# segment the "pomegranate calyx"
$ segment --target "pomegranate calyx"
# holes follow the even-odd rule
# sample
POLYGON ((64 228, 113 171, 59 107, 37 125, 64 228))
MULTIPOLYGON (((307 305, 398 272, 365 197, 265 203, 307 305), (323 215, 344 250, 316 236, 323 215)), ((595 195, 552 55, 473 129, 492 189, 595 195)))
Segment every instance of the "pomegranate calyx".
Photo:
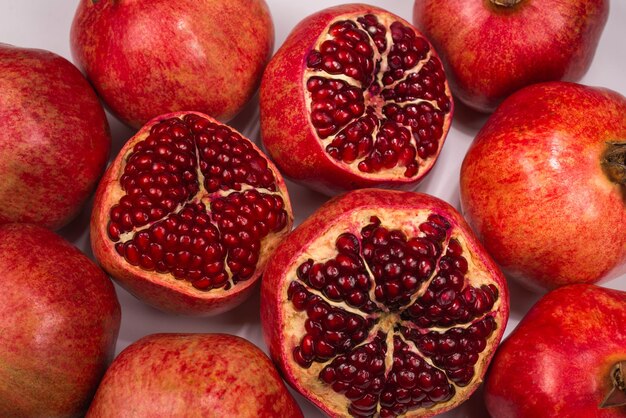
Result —
POLYGON ((607 148, 603 156, 601 164, 606 174, 611 181, 622 185, 626 185, 626 142, 607 142, 607 148))
POLYGON ((620 361, 613 366, 610 373, 610 378, 613 386, 611 390, 599 406, 601 408, 607 408, 625 406, 626 404, 626 361, 620 361))
POLYGON ((516 5, 522 1, 523 0, 490 0, 492 4, 496 6, 503 7, 512 7, 516 5))

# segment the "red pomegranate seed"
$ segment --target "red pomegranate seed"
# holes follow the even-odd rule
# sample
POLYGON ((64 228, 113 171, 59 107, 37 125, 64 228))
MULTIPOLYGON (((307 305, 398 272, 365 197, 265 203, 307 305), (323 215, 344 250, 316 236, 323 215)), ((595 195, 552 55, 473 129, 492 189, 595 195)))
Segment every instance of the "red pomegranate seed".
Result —
POLYGON ((433 157, 438 151, 438 143, 443 134, 444 116, 450 109, 450 100, 445 91, 445 77, 441 63, 436 57, 428 57, 429 47, 427 41, 399 22, 394 22, 387 28, 373 14, 354 19, 335 22, 330 28, 328 34, 330 38, 324 41, 318 49, 310 52, 307 59, 307 66, 317 71, 307 81, 307 89, 311 94, 311 122, 321 140, 329 140, 325 147, 330 157, 348 164, 357 161, 358 171, 372 173, 398 166, 406 167, 403 174, 407 177, 414 177, 419 173, 420 161, 433 157), (386 55, 387 70, 382 76, 383 84, 394 87, 381 90, 375 79, 380 67, 374 61, 374 47, 381 53, 387 49, 387 32, 391 32, 392 44, 386 55), (374 125, 366 132, 359 132, 354 122, 363 120, 366 109, 371 109, 367 117, 374 125), (358 89, 335 77, 340 75, 355 79, 362 84, 358 89), (356 145, 342 145, 336 142, 336 138, 345 138, 356 145), (377 136, 373 134, 375 126, 381 130, 377 136), (394 144, 391 150, 385 144, 390 141, 394 144), (429 102, 437 102, 437 108, 429 102))
POLYGON ((491 312, 499 296, 494 284, 471 285, 469 263, 460 239, 454 236, 451 224, 443 215, 431 214, 416 229, 412 236, 401 230, 388 228, 380 218, 374 216, 356 233, 344 232, 335 241, 336 254, 324 260, 308 259, 299 265, 288 290, 289 299, 295 310, 306 313, 305 332, 292 354, 296 363, 307 368, 314 363, 327 363, 319 372, 319 380, 347 398, 349 414, 356 417, 386 416, 395 417, 419 408, 428 408, 451 399, 458 388, 468 385, 474 377, 474 369, 496 325, 491 312), (400 322, 389 329, 376 322, 386 315, 396 315, 400 322), (393 341, 393 347, 386 347, 387 341, 393 341), (355 310, 347 311, 346 304, 355 310))
MULTIPOLYGON (((242 185, 276 191, 275 179, 264 158, 243 138, 231 130, 193 114, 188 114, 183 119, 171 118, 154 125, 146 139, 137 143, 127 158, 120 182, 126 194, 110 209, 109 238, 116 243, 116 249, 129 263, 187 280, 197 289, 204 290, 229 286, 229 275, 225 268, 226 263, 233 275, 233 282, 251 277, 258 261, 261 239, 271 232, 282 230, 286 226, 287 218, 282 198, 251 189, 241 193, 242 185), (211 199, 210 212, 196 195, 203 187, 206 194, 220 189, 231 193, 211 199), (130 233, 130 238, 123 243, 118 242, 124 233, 130 233), (204 184, 199 185, 198 168, 204 178, 204 184)), ((311 80, 311 88, 315 88, 315 80, 311 80)))

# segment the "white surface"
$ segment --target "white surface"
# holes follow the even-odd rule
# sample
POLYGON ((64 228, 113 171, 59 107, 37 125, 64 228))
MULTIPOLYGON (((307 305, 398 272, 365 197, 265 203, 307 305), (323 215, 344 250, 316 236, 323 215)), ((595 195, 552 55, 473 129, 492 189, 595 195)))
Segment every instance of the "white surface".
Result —
MULTIPOLYGON (((267 351, 262 338, 259 317, 259 293, 234 310, 219 316, 201 319, 171 316, 157 311, 143 304, 118 287, 118 293, 122 309, 122 325, 117 347, 117 352, 144 335, 159 332, 224 332, 243 336, 267 351)), ((42 48, 53 51, 71 60, 69 49, 69 31, 77 0, 0 0, 0 41, 18 46, 42 48)), ((449 135, 437 164, 418 190, 442 198, 459 209, 459 193, 458 178, 462 159, 475 134, 485 121, 485 117, 458 106, 449 135)), ((626 28, 626 1, 612 0, 609 19, 591 68, 580 83, 607 87, 626 95, 626 28)), ((306 16, 318 10, 343 2, 330 0, 305 1, 267 0, 274 18, 276 33, 276 49, 280 46, 294 25, 306 16)), ((313 211, 327 198, 288 182, 297 224, 313 211)), ((511 283, 511 317, 506 333, 508 334, 538 297, 511 283)), ((90 208, 88 206, 73 223, 60 232, 86 253, 90 254, 87 228, 90 208)), ((254 100, 231 124, 252 140, 259 142, 258 103, 254 100)), ((370 0, 369 2, 393 12, 411 21, 413 0, 370 0)), ((486 417, 480 396, 474 396, 472 400, 444 417, 486 417)), ((110 116, 110 120, 114 141, 113 156, 133 133, 110 116)), ((319 411, 300 396, 296 396, 307 418, 324 417, 319 411)), ((626 290, 626 275, 602 284, 608 287, 626 290)))

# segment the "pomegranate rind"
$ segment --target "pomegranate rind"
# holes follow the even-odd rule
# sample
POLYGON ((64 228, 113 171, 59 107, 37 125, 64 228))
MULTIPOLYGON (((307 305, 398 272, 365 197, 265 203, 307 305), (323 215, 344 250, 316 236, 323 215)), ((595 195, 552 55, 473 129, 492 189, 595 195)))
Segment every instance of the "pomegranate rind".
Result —
POLYGON ((0 225, 0 266, 2 273, 3 296, 0 306, 0 417, 66 417, 83 416, 107 368, 113 359, 121 322, 121 309, 113 283, 99 267, 76 247, 55 233, 37 225, 12 223, 0 225))
MULTIPOLYGON (((138 266, 133 266, 116 252, 113 241, 109 238, 107 230, 111 207, 116 204, 125 193, 121 188, 119 179, 123 171, 127 155, 132 152, 134 146, 145 139, 153 126, 164 120, 182 117, 189 114, 195 114, 213 123, 222 124, 208 115, 197 112, 175 112, 156 117, 141 128, 124 146, 106 171, 96 192, 90 224, 91 245, 94 255, 103 268, 111 275, 116 282, 140 300, 163 311, 177 314, 193 316, 203 316, 219 314, 231 309, 240 304, 252 293, 263 271, 268 258, 282 238, 290 231, 293 224, 292 208, 285 183, 276 167, 268 160, 268 166, 273 173, 277 187, 277 193, 283 200, 287 217, 286 226, 280 232, 268 234, 261 242, 261 250, 255 272, 249 279, 239 282, 229 290, 219 288, 206 291, 195 289, 188 281, 175 279, 172 275, 147 271, 138 266)), ((254 149, 262 156, 264 155, 258 147, 248 140, 254 149)))
POLYGON ((460 173, 460 192, 462 212, 483 244, 508 277, 535 291, 544 291, 568 284, 597 282, 619 274, 626 261, 626 215, 623 185, 611 182, 603 170, 601 162, 609 142, 624 142, 626 137, 626 98, 611 90, 563 82, 549 82, 526 87, 506 99, 481 129, 465 156, 460 173))
POLYGON ((106 115, 96 93, 78 69, 66 59, 52 52, 39 49, 28 49, 0 43, 0 88, 2 95, 0 102, 0 195, 0 223, 18 222, 36 224, 55 231, 66 225, 79 214, 94 191, 105 169, 111 149, 111 137, 106 115))
POLYGON ((611 369, 617 362, 626 360, 626 292, 588 284, 576 284, 562 287, 546 294, 531 309, 509 336, 502 343, 490 367, 485 383, 485 401, 491 416, 512 418, 570 416, 609 418, 623 417, 626 410, 623 406, 600 409, 599 405, 613 388, 610 377, 611 369))
POLYGON ((484 113, 492 113, 505 98, 523 87, 542 82, 561 80, 566 81, 576 81, 583 77, 591 65, 598 44, 609 15, 609 0, 593 0, 551 1, 535 4, 529 1, 522 1, 512 7, 498 6, 496 1, 468 1, 461 3, 455 0, 414 0, 412 22, 429 37, 439 52, 447 72, 450 84, 456 98, 471 108, 484 113))
MULTIPOLYGON (((370 174, 349 168, 345 163, 334 160, 326 151, 310 121, 310 110, 307 103, 306 86, 307 56, 334 21, 349 19, 368 14, 385 15, 414 29, 416 34, 425 39, 424 35, 403 19, 383 9, 363 4, 348 4, 324 9, 302 20, 292 31, 266 67, 260 87, 260 106, 261 140, 266 150, 285 176, 314 190, 329 195, 356 189, 377 187, 391 189, 411 190, 416 188, 421 180, 431 171, 442 149, 452 120, 454 109, 451 91, 446 81, 445 93, 450 99, 450 110, 444 119, 443 132, 436 154, 430 157, 420 166, 417 176, 408 177, 383 171, 370 174)), ((429 54, 439 58, 432 45, 429 54)))
POLYGON ((417 230, 416 218, 423 218, 425 213, 434 213, 444 216, 451 224, 455 235, 463 238, 464 251, 474 267, 470 271, 478 272, 487 281, 496 285, 500 293, 497 304, 493 309, 497 327, 488 340, 487 346, 475 367, 476 375, 466 387, 458 387, 455 397, 448 402, 437 404, 431 408, 410 411, 406 417, 430 417, 454 408, 468 398, 481 383, 486 369, 505 330, 509 312, 508 288, 504 277, 497 266, 487 254, 461 215, 449 204, 435 197, 414 192, 373 189, 361 189, 332 198, 296 228, 279 245, 268 263, 261 285, 261 320, 264 338, 272 358, 278 366, 287 382, 322 410, 333 417, 350 417, 347 407, 349 400, 317 379, 318 370, 304 369, 294 361, 292 350, 300 342, 294 335, 301 335, 304 329, 293 332, 294 327, 302 327, 301 321, 287 297, 287 288, 296 276, 296 269, 306 259, 321 254, 320 259, 334 250, 334 240, 343 232, 356 230, 372 216, 380 216, 383 222, 393 226, 401 225, 408 229, 417 230))
POLYGON ((257 347, 243 338, 225 334, 153 334, 142 338, 122 351, 105 374, 87 414, 91 418, 119 417, 126 414, 131 404, 134 416, 235 417, 248 418, 265 417, 302 418, 303 414, 268 357, 257 347))
POLYGON ((275 34, 271 13, 265 0, 179 1, 175 4, 161 0, 148 3, 138 2, 117 2, 82 0, 77 5, 70 31, 70 49, 75 62, 85 73, 111 111, 131 127, 139 128, 157 115, 184 109, 193 109, 210 115, 224 122, 230 120, 245 107, 257 90, 264 69, 272 54, 275 34))

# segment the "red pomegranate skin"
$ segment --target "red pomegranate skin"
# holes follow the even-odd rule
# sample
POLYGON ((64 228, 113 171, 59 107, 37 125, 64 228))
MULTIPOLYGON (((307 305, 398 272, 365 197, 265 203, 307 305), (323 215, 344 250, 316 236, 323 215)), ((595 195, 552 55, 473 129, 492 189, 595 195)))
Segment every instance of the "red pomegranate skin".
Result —
POLYGON ((541 82, 554 81, 575 81, 581 78, 589 68, 609 13, 609 0, 519 0, 512 6, 498 6, 496 0, 470 0, 461 2, 454 0, 414 0, 413 23, 427 35, 440 53, 455 97, 470 107, 483 112, 493 112, 502 100, 522 87, 541 82))
POLYGON ((270 360, 259 348, 243 338, 224 334, 154 334, 142 338, 121 352, 107 371, 86 416, 90 418, 116 418, 122 416, 149 417, 238 417, 245 418, 268 417, 302 418, 303 414, 284 384, 270 360))
POLYGON ((626 136, 626 99, 614 91, 562 82, 552 82, 531 86, 521 90, 505 100, 480 131, 467 153, 461 168, 461 204, 466 218, 489 252, 507 275, 534 289, 543 290, 573 283, 591 283, 616 273, 626 257, 626 215, 623 185, 610 180, 600 164, 610 141, 624 142, 626 136))
POLYGON ((75 13, 70 35, 72 55, 110 109, 120 118, 132 127, 138 128, 157 115, 181 110, 197 110, 225 122, 239 112, 257 90, 263 70, 273 51, 274 28, 269 9, 264 0, 180 0, 175 2, 164 0, 146 2, 133 0, 111 1, 81 0, 75 13))
POLYGON ((111 142, 108 123, 103 109, 95 93, 78 69, 65 59, 51 52, 43 50, 22 48, 0 43, 0 153, 0 223, 19 222, 36 224, 55 230, 67 224, 77 215, 93 191, 105 167, 110 152, 111 142))
MULTIPOLYGON (((392 14, 374 6, 363 4, 344 4, 319 11, 300 22, 293 30, 270 62, 263 76, 260 92, 260 117, 262 141, 269 154, 285 175, 293 180, 321 193, 331 196, 354 189, 373 187, 408 190, 415 189, 421 180, 432 169, 434 162, 421 167, 419 178, 387 175, 376 178, 368 177, 348 171, 328 155, 309 121, 309 112, 305 95, 304 73, 307 68, 307 56, 314 47, 317 40, 331 22, 337 20, 341 15, 368 14, 392 14)), ((445 133, 450 125, 454 106, 451 99, 449 115, 443 127, 445 133)), ((430 157, 436 160, 446 136, 444 133, 437 155, 430 157)), ((408 24, 398 16, 398 21, 408 24)), ((450 95, 449 89, 446 83, 446 92, 450 95)), ((436 52, 431 50, 432 55, 437 56, 436 52)))
MULTIPOLYGON (((293 343, 288 335, 290 328, 303 326, 292 321, 296 314, 290 303, 282 293, 285 288, 284 282, 292 280, 285 274, 303 253, 314 254, 315 248, 310 247, 311 243, 330 230, 334 225, 349 222, 355 212, 378 214, 384 214, 386 210, 405 210, 409 212, 423 210, 446 217, 465 238, 472 255, 472 261, 482 267, 484 277, 489 277, 498 284, 500 306, 496 315, 499 321, 491 340, 497 345, 504 333, 509 313, 509 294, 505 279, 495 264, 484 250, 465 221, 458 212, 446 202, 428 195, 414 192, 373 189, 360 189, 332 198, 296 228, 281 243, 271 257, 263 277, 261 288, 261 321, 264 339, 269 349, 270 355, 289 384, 327 414, 332 417, 352 417, 343 407, 338 407, 336 398, 344 396, 329 389, 323 396, 316 392, 322 385, 321 381, 309 386, 303 381, 307 371, 293 361, 293 352, 288 348, 293 343)), ((482 381, 486 368, 495 352, 495 347, 487 348, 488 355, 480 360, 476 367, 479 376, 469 385, 459 389, 455 398, 428 408, 408 411, 406 416, 428 418, 454 408, 467 399, 482 381)), ((338 229, 337 235, 346 231, 338 229)))
POLYGON ((578 284, 563 287, 547 293, 528 313, 497 351, 488 373, 485 386, 486 405, 492 417, 522 418, 578 417, 614 418, 626 416, 626 406, 600 409, 599 405, 612 388, 610 373, 615 363, 626 360, 626 292, 585 284, 578 284))
POLYGON ((114 288, 108 277, 88 258, 64 239, 52 232, 39 226, 23 224, 5 224, 0 226, 0 270, 2 274, 3 291, 0 297, 0 397, 0 417, 78 417, 84 415, 104 373, 113 358, 121 317, 120 308, 114 288))

